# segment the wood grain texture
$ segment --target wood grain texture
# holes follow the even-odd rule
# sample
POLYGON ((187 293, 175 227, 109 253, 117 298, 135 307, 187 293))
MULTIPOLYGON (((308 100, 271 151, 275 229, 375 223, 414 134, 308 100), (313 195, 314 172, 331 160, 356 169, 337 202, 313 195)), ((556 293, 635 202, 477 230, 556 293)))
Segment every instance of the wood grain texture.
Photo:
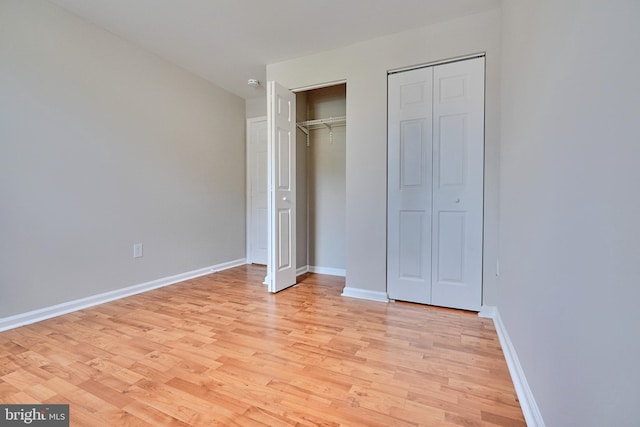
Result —
POLYGON ((299 284, 278 294, 268 294, 261 282, 266 271, 260 266, 243 266, 0 333, 0 403, 70 403, 72 426, 462 426, 524 426, 525 423, 492 322, 473 313, 398 302, 389 304, 341 297, 343 278, 310 274, 300 277, 299 284))

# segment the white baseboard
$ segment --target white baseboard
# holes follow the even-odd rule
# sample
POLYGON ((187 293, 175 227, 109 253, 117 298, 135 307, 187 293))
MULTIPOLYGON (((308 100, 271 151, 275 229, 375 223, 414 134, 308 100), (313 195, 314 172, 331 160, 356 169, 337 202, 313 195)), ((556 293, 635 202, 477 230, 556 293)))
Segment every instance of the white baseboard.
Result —
POLYGON ((478 316, 482 318, 488 318, 493 319, 496 315, 496 307, 494 306, 489 306, 483 305, 482 304, 481 309, 478 313, 478 316))
POLYGON ((350 297, 382 302, 389 302, 389 300, 386 292, 373 291, 357 288, 349 287, 345 287, 341 295, 345 297, 350 297))
POLYGON ((119 299, 162 287, 209 274, 246 264, 246 258, 236 260, 175 275, 116 290, 103 293, 23 313, 4 318, 0 318, 0 332, 51 318, 72 312, 119 299))
POLYGON ((331 275, 335 276, 346 277, 346 270, 344 269, 340 269, 327 267, 313 266, 309 266, 308 269, 309 272, 320 274, 331 275))
POLYGON ((319 274, 338 276, 342 277, 346 277, 346 269, 339 269, 327 267, 312 266, 306 265, 302 267, 299 267, 296 272, 296 275, 299 276, 308 272, 319 274))
POLYGON ((528 383, 514 347, 509 337, 506 329, 502 321, 497 307, 487 306, 483 306, 479 314, 480 317, 492 318, 502 348, 520 405, 528 427, 545 427, 543 419, 528 383))

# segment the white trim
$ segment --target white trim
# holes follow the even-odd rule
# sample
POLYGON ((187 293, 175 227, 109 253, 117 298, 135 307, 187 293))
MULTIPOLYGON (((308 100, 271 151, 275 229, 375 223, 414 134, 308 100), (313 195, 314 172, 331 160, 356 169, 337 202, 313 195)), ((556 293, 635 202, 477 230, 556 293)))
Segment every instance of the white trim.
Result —
POLYGON ((424 68, 444 64, 466 60, 486 56, 486 52, 480 52, 463 56, 439 60, 427 63, 420 64, 389 70, 387 71, 388 75, 394 74, 402 72, 409 71, 416 69, 424 68))
POLYGON ((386 292, 373 291, 359 288, 345 287, 341 295, 344 297, 349 297, 369 300, 381 302, 389 302, 389 300, 386 292))
POLYGON ((251 128, 254 123, 267 122, 267 116, 260 116, 246 119, 245 151, 246 187, 246 210, 245 214, 246 220, 246 245, 245 249, 247 262, 249 264, 253 262, 251 251, 252 243, 251 234, 252 214, 251 191, 251 178, 252 171, 250 167, 250 142, 251 128))
POLYGON ((340 79, 342 80, 338 80, 327 82, 321 83, 295 88, 290 90, 295 93, 307 91, 317 89, 334 86, 348 83, 346 79, 340 79))
POLYGON ((493 319, 494 325, 505 357, 515 390, 517 394, 526 423, 528 427, 546 427, 543 419, 528 383, 514 347, 509 337, 506 329, 501 319, 498 309, 494 307, 487 306, 487 311, 484 305, 479 315, 481 317, 488 317, 493 319), (482 314, 492 314, 485 316, 482 314))
POLYGON ((326 267, 312 266, 308 266, 309 270, 308 271, 313 273, 320 274, 331 275, 335 276, 346 277, 346 271, 345 269, 341 269, 326 267))
POLYGON ((490 306, 482 305, 480 310, 478 313, 478 317, 494 319, 496 315, 496 307, 494 306, 490 306))
POLYGON ((51 318, 72 312, 130 296, 198 277, 235 267, 246 264, 246 258, 235 260, 155 280, 83 298, 3 318, 0 318, 0 332, 51 318))
POLYGON ((307 265, 298 268, 296 275, 299 276, 304 274, 308 272, 312 273, 328 275, 346 277, 346 269, 341 269, 326 267, 312 266, 307 265))

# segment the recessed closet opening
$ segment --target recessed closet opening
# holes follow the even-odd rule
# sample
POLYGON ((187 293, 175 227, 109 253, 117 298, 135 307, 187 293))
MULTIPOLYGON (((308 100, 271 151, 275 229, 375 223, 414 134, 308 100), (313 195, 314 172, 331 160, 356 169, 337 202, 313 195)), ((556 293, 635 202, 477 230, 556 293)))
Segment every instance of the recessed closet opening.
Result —
POLYGON ((296 232, 296 254, 298 274, 308 271, 312 272, 342 276, 346 276, 346 223, 345 216, 346 194, 346 84, 335 85, 296 93, 296 120, 297 124, 296 145, 297 213, 296 232))

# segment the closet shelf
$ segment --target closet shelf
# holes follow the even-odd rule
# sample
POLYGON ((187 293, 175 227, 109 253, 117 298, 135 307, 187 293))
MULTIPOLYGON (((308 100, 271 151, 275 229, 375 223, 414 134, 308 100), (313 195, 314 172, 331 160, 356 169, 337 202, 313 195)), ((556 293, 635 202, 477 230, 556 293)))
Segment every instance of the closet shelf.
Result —
POLYGON ((306 134, 306 143, 308 147, 310 145, 309 140, 309 131, 322 128, 328 128, 329 130, 330 142, 333 143, 333 127, 338 126, 346 126, 346 116, 342 116, 340 117, 332 117, 321 119, 310 120, 296 123, 297 127, 306 134))

